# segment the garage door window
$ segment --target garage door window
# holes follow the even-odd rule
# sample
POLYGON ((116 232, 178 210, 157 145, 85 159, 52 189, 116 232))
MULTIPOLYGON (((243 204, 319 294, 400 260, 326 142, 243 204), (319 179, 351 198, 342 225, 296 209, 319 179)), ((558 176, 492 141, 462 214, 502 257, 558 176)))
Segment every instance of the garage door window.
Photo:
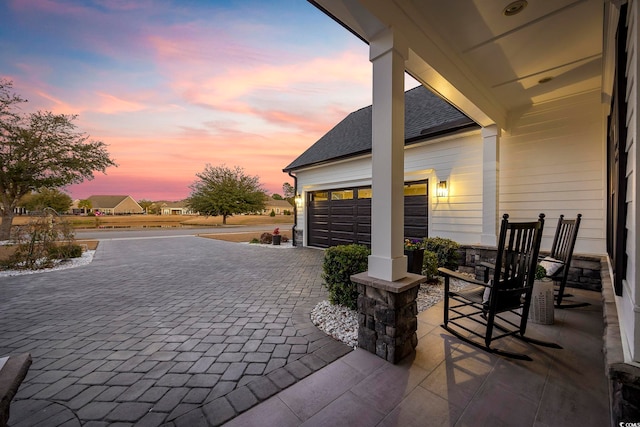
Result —
POLYGON ((350 200, 354 198, 354 191, 352 190, 340 190, 338 191, 331 191, 331 200, 350 200))
POLYGON ((359 200, 360 199, 371 199, 372 197, 372 190, 369 186, 368 188, 361 188, 357 190, 359 200))
POLYGON ((329 193, 327 192, 312 192, 309 197, 310 201, 325 201, 329 200, 329 193))
POLYGON ((425 183, 408 183, 410 184, 405 184, 404 189, 404 195, 407 196, 426 196, 427 194, 427 184, 425 183))

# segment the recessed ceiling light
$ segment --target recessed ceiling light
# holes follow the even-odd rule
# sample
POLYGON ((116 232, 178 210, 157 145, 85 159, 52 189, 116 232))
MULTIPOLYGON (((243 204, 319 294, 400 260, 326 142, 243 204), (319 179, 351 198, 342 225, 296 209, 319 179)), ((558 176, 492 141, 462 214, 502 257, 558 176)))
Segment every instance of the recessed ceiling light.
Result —
POLYGON ((538 83, 541 84, 547 83, 554 79, 550 76, 547 77, 545 77, 539 80, 538 83))
POLYGON ((518 1, 514 1, 506 6, 503 10, 503 14, 506 16, 512 16, 517 14, 521 12, 528 4, 527 0, 516 0, 518 1))

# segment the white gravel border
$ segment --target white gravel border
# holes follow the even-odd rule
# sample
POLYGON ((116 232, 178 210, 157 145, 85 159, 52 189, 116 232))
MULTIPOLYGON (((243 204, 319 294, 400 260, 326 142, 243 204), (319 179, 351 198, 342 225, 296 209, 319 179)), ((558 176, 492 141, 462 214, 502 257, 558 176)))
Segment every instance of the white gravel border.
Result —
MULTIPOLYGON (((341 305, 331 305, 328 301, 324 300, 317 304, 311 311, 311 322, 327 334, 353 348, 357 348, 358 334, 358 316, 357 312, 341 305)), ((418 293, 417 300, 418 312, 424 311, 442 300, 444 292, 444 282, 441 278, 438 283, 421 284, 418 293)), ((468 285, 464 282, 459 280, 452 279, 450 285, 452 290, 458 290, 468 285)))
POLYGON ((279 245, 268 244, 264 244, 247 242, 240 242, 241 244, 245 244, 250 246, 261 247, 265 247, 277 249, 289 249, 296 248, 292 245, 292 241, 287 241, 289 242, 284 242, 279 245))
POLYGON ((16 276, 21 275, 42 273, 47 272, 79 267, 82 266, 87 265, 92 262, 96 250, 88 250, 83 252, 82 256, 80 257, 64 261, 58 261, 56 266, 51 268, 35 270, 4 270, 0 271, 0 277, 16 276))

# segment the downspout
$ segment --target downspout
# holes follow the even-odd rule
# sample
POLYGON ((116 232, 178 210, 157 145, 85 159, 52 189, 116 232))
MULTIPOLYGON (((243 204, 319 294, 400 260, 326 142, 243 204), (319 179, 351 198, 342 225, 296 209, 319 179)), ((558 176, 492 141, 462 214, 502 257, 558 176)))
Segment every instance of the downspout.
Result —
POLYGON ((288 174, 294 181, 294 224, 292 230, 292 244, 295 248, 296 244, 296 238, 297 218, 297 204, 295 200, 295 197, 296 199, 298 193, 297 188, 297 177, 294 175, 292 175, 291 171, 287 171, 288 174))

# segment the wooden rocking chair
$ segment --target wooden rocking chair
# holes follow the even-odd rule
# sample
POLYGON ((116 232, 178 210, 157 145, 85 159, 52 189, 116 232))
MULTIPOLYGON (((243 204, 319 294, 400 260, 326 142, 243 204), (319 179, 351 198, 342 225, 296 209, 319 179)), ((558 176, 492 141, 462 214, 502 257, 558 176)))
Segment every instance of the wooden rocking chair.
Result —
POLYGON ((554 293, 555 303, 555 307, 563 309, 570 308, 584 307, 591 304, 585 302, 575 303, 571 302, 563 304, 563 298, 574 296, 570 294, 565 294, 565 290, 571 262, 582 215, 578 214, 575 220, 565 219, 563 214, 559 218, 550 255, 546 257, 541 258, 539 262, 547 271, 547 277, 551 278, 554 282, 555 288, 554 293))
POLYGON ((512 336, 530 343, 555 348, 562 348, 556 344, 525 337, 530 302, 544 223, 544 214, 540 214, 538 221, 513 223, 508 221, 508 214, 504 214, 502 219, 496 261, 492 280, 488 280, 489 272, 485 273, 485 281, 475 280, 445 268, 438 269, 445 280, 444 309, 444 322, 442 327, 464 341, 489 352, 523 360, 532 360, 529 356, 498 349, 492 346, 493 341, 512 336), (460 291, 451 291, 450 284, 451 277, 470 284, 460 291))

